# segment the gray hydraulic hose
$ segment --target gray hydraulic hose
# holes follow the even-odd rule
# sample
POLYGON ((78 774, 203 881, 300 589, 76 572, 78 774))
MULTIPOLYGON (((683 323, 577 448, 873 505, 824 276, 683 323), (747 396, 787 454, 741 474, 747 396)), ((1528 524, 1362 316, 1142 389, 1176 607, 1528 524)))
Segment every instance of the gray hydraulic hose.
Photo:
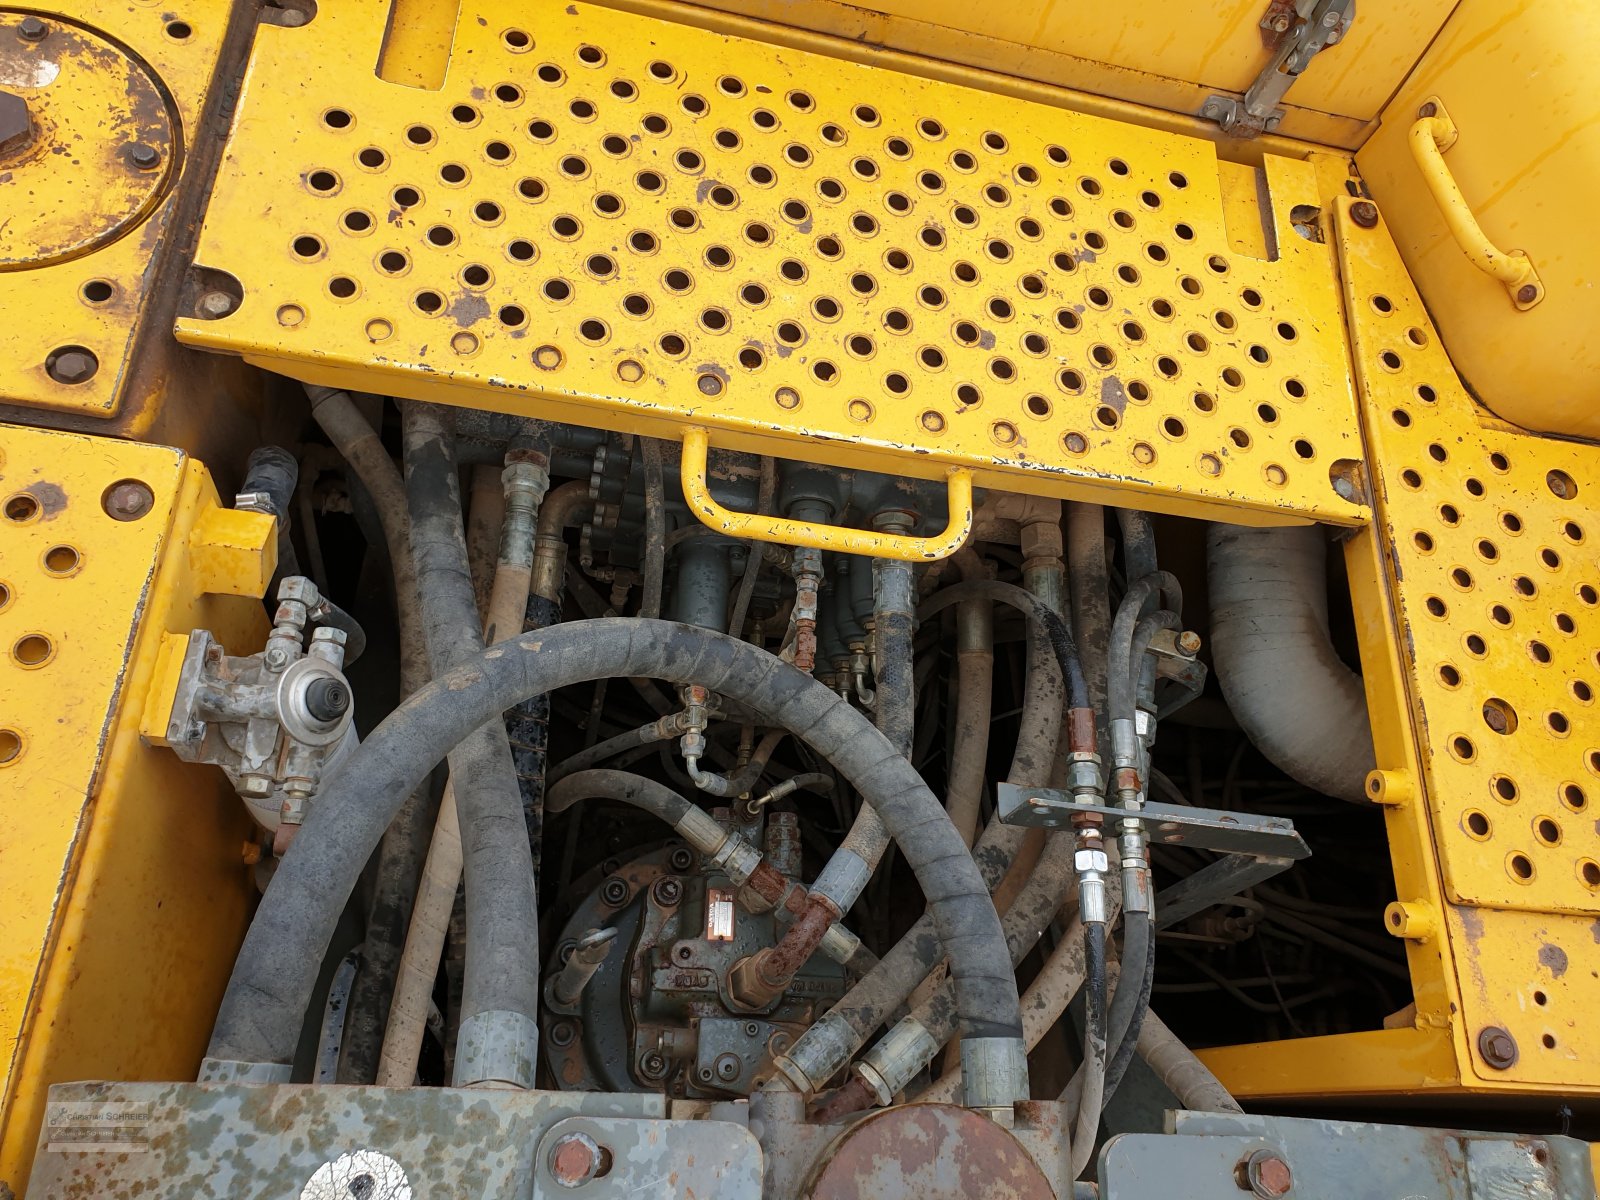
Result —
MULTIPOLYGON (((280 1078, 292 1058, 324 948, 364 863, 402 798, 452 747, 525 696, 602 678, 646 676, 681 684, 696 683, 753 709, 765 723, 789 728, 832 764, 876 808, 918 879, 952 968, 964 1040, 991 1039, 1019 1055, 1021 1028, 1017 986, 1001 927, 977 867, 932 792, 871 724, 828 688, 756 647, 710 630, 641 619, 602 619, 569 623, 499 644, 436 679, 394 711, 324 785, 320 800, 274 876, 247 934, 220 1010, 203 1074, 209 1079, 233 1077, 280 1078)), ((525 849, 518 813, 507 824, 505 841, 525 849)), ((994 1103, 980 1091, 976 1103, 994 1103)))
POLYGON ((1365 801, 1364 782, 1376 763, 1362 679, 1337 656, 1328 631, 1324 536, 1316 526, 1261 529, 1212 524, 1207 536, 1212 659, 1223 693, 1240 726, 1261 753, 1296 781, 1323 794, 1358 803, 1365 801))
POLYGON ((677 828, 690 811, 703 811, 672 789, 645 777, 622 771, 594 769, 575 772, 552 785, 547 797, 546 807, 549 812, 560 813, 582 799, 608 799, 629 804, 677 828))
MULTIPOLYGON (((448 746, 462 848, 466 923, 466 964, 454 1076, 456 1087, 494 1081, 528 1089, 533 1084, 539 998, 537 905, 532 860, 520 791, 504 723, 495 718, 448 746)), ((467 554, 452 430, 443 409, 409 402, 403 408, 408 497, 411 511, 411 536, 426 643, 435 678, 483 651, 483 637, 467 554)))

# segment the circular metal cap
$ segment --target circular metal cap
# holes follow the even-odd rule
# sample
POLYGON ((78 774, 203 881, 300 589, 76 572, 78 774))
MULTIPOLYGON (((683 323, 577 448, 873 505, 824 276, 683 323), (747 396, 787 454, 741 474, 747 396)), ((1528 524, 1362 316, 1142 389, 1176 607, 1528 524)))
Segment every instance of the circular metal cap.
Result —
POLYGON ((326 675, 313 680, 307 687, 305 697, 307 709, 315 719, 325 722, 336 721, 349 710, 351 701, 349 688, 340 680, 326 675))
POLYGON ((1055 1196, 1044 1173, 1011 1133, 982 1115, 949 1104, 918 1104, 889 1109, 867 1117, 843 1133, 823 1159, 805 1194, 813 1200, 870 1200, 889 1195, 915 1196, 920 1200, 1051 1200, 1055 1196))
POLYGON ((14 265, 37 265, 83 254, 126 233, 156 206, 172 175, 178 141, 176 120, 152 71, 117 44, 65 21, 51 24, 12 12, 0 14, 0 76, 7 94, 24 103, 31 131, 5 139, 4 169, 10 177, 4 222, 0 222, 0 271, 14 265))

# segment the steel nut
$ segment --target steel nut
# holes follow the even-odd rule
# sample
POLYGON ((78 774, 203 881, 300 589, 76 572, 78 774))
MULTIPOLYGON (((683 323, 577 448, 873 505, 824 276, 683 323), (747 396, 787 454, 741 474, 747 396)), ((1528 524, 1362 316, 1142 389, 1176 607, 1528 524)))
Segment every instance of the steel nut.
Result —
POLYGON ((1253 1152, 1240 1163, 1236 1172, 1240 1187, 1250 1191, 1261 1200, 1278 1200, 1292 1189, 1292 1174, 1288 1163, 1273 1151, 1262 1149, 1253 1152))

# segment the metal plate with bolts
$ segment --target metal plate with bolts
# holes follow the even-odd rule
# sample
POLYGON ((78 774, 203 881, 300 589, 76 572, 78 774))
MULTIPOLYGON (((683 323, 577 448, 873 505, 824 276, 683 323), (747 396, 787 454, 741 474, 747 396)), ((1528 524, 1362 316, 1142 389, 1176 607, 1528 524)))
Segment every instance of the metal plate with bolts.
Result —
POLYGON ((1173 1135, 1129 1134, 1112 1138, 1101 1152, 1099 1175, 1103 1200, 1162 1200, 1175 1194, 1199 1200, 1274 1200, 1285 1195, 1301 1200, 1377 1200, 1401 1196, 1446 1200, 1492 1200, 1512 1196, 1533 1200, 1589 1200, 1595 1185, 1587 1145, 1573 1138, 1523 1136, 1239 1114, 1177 1112, 1167 1117, 1173 1135))
POLYGON ((354 1195, 432 1197, 468 1195, 486 1200, 527 1200, 531 1197, 680 1196, 759 1197, 763 1160, 759 1145, 743 1126, 723 1121, 666 1121, 662 1097, 640 1093, 490 1092, 450 1089, 172 1084, 72 1084, 53 1087, 29 1196, 63 1200, 123 1194, 175 1200, 201 1195, 244 1195, 326 1200, 354 1195), (363 1174, 394 1189, 391 1193, 349 1186, 363 1174))
POLYGON ((937 479, 953 466, 973 469, 978 484, 1052 495, 1097 494, 1144 507, 1257 521, 1364 522, 1359 445, 1330 248, 1295 232, 1319 203, 1312 164, 1268 155, 1247 194, 1227 195, 1209 142, 915 77, 584 4, 471 2, 461 9, 438 92, 393 84, 376 74, 390 6, 380 0, 323 5, 308 27, 261 29, 196 255, 200 267, 236 278, 245 301, 228 315, 180 320, 179 337, 303 379, 676 438, 686 425, 709 427, 714 445, 937 479), (1228 219, 1264 225, 1267 259, 1232 250, 1228 219))
POLYGON ((0 176, 5 177, 5 221, 0 226, 0 311, 10 316, 0 329, 0 401, 78 416, 115 417, 127 382, 129 364, 145 315, 160 298, 147 285, 147 275, 162 250, 177 201, 176 186, 212 86, 234 7, 225 0, 190 0, 179 13, 153 4, 91 1, 72 5, 73 19, 22 10, 0 11, 0 176))

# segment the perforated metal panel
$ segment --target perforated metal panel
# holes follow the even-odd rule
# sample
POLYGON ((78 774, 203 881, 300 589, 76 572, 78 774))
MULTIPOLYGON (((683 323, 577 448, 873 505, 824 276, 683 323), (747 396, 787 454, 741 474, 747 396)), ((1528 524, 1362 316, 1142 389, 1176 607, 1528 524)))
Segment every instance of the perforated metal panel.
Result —
POLYGON ((1229 206, 1266 225, 1270 262, 1231 251, 1215 149, 1206 142, 585 5, 466 3, 440 92, 389 84, 375 74, 389 6, 377 0, 324 5, 306 28, 262 29, 196 258, 239 279, 245 302, 222 319, 180 321, 179 336, 303 378, 671 436, 686 424, 710 426, 714 444, 939 478, 948 464, 976 467, 979 482, 1056 495, 1095 486, 1143 506, 1195 512, 1230 506, 1238 519, 1360 522, 1359 445, 1330 248, 1295 233, 1292 210, 1316 211, 1317 183, 1309 163, 1268 157, 1260 179, 1261 208, 1229 206))
MULTIPOLYGON (((1347 295, 1373 462, 1377 517, 1391 544, 1393 602, 1405 634, 1402 644, 1447 895, 1459 903, 1586 915, 1600 912, 1600 841, 1594 810, 1600 803, 1600 724, 1594 704, 1600 681, 1600 524, 1592 503, 1600 494, 1600 448, 1539 437, 1507 426, 1475 404, 1456 376, 1385 229, 1365 230, 1344 221, 1347 295)), ((1514 335, 1515 310, 1507 307, 1507 336, 1514 335)))

